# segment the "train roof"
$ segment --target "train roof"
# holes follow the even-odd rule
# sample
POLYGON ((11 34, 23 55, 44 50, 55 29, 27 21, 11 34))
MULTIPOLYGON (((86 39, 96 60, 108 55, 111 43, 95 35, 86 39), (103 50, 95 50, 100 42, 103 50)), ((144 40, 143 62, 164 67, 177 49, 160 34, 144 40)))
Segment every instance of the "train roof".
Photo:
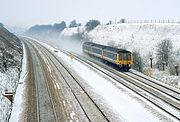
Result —
POLYGON ((104 49, 106 47, 103 45, 98 44, 94 44, 91 46, 100 48, 104 49))
POLYGON ((114 52, 118 53, 119 52, 126 53, 130 52, 129 53, 131 52, 124 49, 120 49, 113 47, 102 45, 91 42, 84 42, 83 45, 88 45, 94 47, 103 48, 105 50, 114 52))
POLYGON ((119 52, 126 53, 131 52, 124 49, 119 49, 114 47, 106 46, 107 47, 103 49, 109 51, 110 51, 118 53, 119 52))
POLYGON ((87 45, 91 46, 92 45, 96 43, 88 42, 84 42, 83 45, 87 45))

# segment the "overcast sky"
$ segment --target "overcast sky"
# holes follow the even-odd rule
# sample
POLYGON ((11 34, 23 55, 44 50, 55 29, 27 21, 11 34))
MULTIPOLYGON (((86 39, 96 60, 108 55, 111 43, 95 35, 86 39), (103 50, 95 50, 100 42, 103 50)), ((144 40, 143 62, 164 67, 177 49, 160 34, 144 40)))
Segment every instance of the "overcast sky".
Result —
POLYGON ((0 21, 6 25, 17 26, 24 26, 28 27, 37 24, 49 24, 58 23, 64 20, 69 24, 71 20, 75 19, 79 22, 85 23, 90 19, 97 19, 102 22, 106 22, 109 20, 119 20, 123 18, 130 20, 137 20, 154 19, 152 20, 159 19, 171 19, 180 20, 180 0, 0 0, 0 21))

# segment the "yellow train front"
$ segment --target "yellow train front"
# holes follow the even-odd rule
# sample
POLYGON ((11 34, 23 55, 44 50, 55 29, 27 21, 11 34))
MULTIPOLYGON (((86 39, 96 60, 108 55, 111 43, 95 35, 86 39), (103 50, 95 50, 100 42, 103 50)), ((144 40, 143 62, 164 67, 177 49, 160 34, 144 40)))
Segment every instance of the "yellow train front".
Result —
POLYGON ((133 59, 132 54, 131 52, 123 49, 113 48, 115 47, 106 46, 98 44, 97 44, 90 42, 84 42, 83 45, 83 52, 84 52, 99 59, 105 63, 119 69, 119 70, 128 71, 131 67, 133 63, 133 59))

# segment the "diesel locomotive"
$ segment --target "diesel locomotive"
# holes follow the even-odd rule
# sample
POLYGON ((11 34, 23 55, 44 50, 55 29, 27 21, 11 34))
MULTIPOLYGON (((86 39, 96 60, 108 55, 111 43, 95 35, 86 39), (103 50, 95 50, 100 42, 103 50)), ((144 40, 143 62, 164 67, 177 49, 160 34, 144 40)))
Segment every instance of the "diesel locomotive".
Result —
POLYGON ((133 56, 131 52, 124 49, 120 49, 113 47, 97 44, 90 42, 84 42, 82 48, 83 48, 83 52, 87 53, 89 55, 99 59, 103 62, 114 67, 120 69, 118 70, 128 71, 131 67, 133 63, 133 56))

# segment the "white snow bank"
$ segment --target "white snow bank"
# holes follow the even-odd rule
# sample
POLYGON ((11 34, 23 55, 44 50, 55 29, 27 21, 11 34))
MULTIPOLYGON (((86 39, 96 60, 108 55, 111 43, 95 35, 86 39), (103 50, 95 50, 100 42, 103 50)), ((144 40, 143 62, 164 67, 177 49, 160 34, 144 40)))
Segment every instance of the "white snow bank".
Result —
POLYGON ((164 71, 160 71, 157 69, 151 69, 152 77, 156 78, 158 80, 163 82, 167 84, 171 84, 170 85, 180 89, 180 77, 178 76, 169 75, 169 71, 167 69, 164 71))
POLYGON ((13 104, 13 106, 10 119, 9 122, 18 122, 20 118, 20 114, 21 114, 23 107, 22 109, 23 94, 24 82, 27 75, 28 74, 27 69, 27 60, 26 49, 24 47, 24 43, 23 45, 23 55, 22 68, 22 72, 21 72, 18 86, 16 92, 13 104))
POLYGON ((71 36, 78 33, 84 32, 85 28, 84 26, 79 26, 81 27, 67 28, 66 28, 61 32, 60 36, 71 36))
POLYGON ((4 90, 12 91, 13 93, 15 92, 18 81, 19 76, 18 73, 19 72, 17 68, 8 68, 7 72, 5 73, 0 73, 0 121, 7 121, 11 111, 11 102, 1 94, 5 93, 4 92, 4 90))

